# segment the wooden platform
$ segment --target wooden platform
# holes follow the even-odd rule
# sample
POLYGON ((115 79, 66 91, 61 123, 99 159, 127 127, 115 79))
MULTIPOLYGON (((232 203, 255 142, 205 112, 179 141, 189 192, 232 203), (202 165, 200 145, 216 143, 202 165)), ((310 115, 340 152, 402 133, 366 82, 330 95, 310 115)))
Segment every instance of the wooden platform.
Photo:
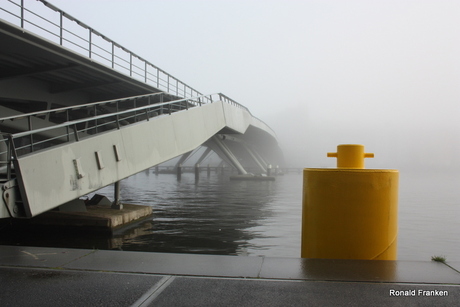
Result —
POLYGON ((127 204, 123 204, 123 209, 119 210, 113 209, 109 206, 105 205, 101 205, 87 206, 87 212, 71 212, 49 211, 31 219, 20 221, 24 223, 35 226, 77 227, 79 227, 91 230, 95 230, 110 231, 146 217, 152 215, 152 207, 148 206, 127 204))

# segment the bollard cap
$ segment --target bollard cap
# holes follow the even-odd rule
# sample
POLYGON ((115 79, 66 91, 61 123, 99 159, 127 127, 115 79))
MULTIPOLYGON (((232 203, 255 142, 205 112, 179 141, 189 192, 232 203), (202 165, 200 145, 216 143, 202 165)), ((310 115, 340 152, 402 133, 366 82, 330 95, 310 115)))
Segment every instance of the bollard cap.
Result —
POLYGON ((327 157, 337 157, 337 168, 343 168, 364 169, 364 158, 373 158, 375 154, 371 153, 364 153, 364 145, 350 144, 343 144, 337 146, 337 152, 333 153, 327 153, 327 157))

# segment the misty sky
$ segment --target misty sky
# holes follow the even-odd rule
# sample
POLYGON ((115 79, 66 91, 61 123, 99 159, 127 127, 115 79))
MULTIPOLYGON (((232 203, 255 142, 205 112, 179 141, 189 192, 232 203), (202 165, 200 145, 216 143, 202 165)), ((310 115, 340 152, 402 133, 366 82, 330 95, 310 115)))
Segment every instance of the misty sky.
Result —
POLYGON ((326 152, 335 151, 336 145, 346 143, 364 144, 368 152, 374 152, 376 156, 365 163, 369 167, 402 168, 417 164, 446 167, 459 166, 460 146, 459 128, 460 102, 460 1, 387 0, 383 1, 359 0, 302 0, 275 1, 259 0, 206 1, 188 0, 48 0, 53 4, 203 93, 221 92, 248 107, 253 114, 268 123, 277 133, 289 165, 306 167, 335 166, 334 159, 326 158, 326 152))

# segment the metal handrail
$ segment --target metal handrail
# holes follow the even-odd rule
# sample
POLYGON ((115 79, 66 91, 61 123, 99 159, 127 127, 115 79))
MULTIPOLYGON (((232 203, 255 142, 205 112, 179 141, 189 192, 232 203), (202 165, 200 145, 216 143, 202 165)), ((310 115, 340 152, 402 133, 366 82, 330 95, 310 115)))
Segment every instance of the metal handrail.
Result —
MULTIPOLYGON (((99 115, 77 120, 66 121, 65 123, 55 125, 48 127, 40 128, 29 131, 20 132, 18 133, 10 134, 14 139, 30 135, 31 134, 36 134, 55 129, 73 126, 91 121, 99 120, 132 113, 143 111, 160 110, 164 110, 163 106, 171 106, 173 105, 179 107, 170 113, 172 113, 192 107, 198 106, 199 102, 189 98, 183 98, 185 99, 175 100, 177 101, 154 104, 146 106, 129 109, 112 113, 99 115), (181 102, 186 102, 187 104, 182 105, 181 102)), ((132 115, 134 116, 128 117, 118 118, 117 122, 128 119, 136 116, 132 115)), ((100 104, 104 105, 112 102, 104 102, 100 104)), ((146 113, 138 113, 137 116, 143 115, 146 113)), ((86 130, 95 128, 96 126, 85 129, 86 130)), ((123 100, 114 100, 113 102, 117 102, 123 100)), ((24 118, 24 115, 20 116, 17 118, 24 118)), ((207 96, 200 96, 203 97, 209 97, 207 96)), ((73 108, 67 108, 70 110, 73 108)), ((0 121, 4 119, 0 118, 0 121)), ((28 116, 30 114, 25 114, 28 116)))
MULTIPOLYGON (((12 159, 18 159, 18 149, 31 152, 35 150, 34 146, 43 146, 48 142, 65 139, 70 142, 72 134, 75 141, 79 141, 79 133, 85 132, 89 135, 92 128, 98 134, 98 128, 113 129, 113 127, 119 128, 123 125, 136 122, 141 115, 147 118, 157 112, 161 114, 165 111, 169 114, 205 103, 211 103, 216 100, 211 97, 218 95, 219 100, 246 110, 252 116, 248 109, 230 98, 222 94, 204 95, 193 88, 154 65, 65 12, 44 0, 31 1, 19 0, 5 0, 0 3, 0 12, 6 12, 8 19, 12 18, 16 24, 25 30, 31 31, 45 39, 50 39, 40 34, 40 31, 51 37, 51 40, 84 56, 88 57, 123 73, 128 72, 131 77, 142 81, 166 92, 145 95, 72 106, 1 118, 0 121, 27 119, 29 127, 28 131, 12 134, 0 133, 0 166, 7 164, 9 175, 11 171, 11 165, 12 159), (68 120, 63 123, 40 129, 33 129, 31 122, 33 117, 49 117, 52 113, 66 112, 68 118, 68 113, 76 109, 89 108, 93 106, 95 115, 84 119, 68 120), (169 102, 157 103, 141 107, 118 110, 120 102, 153 97, 154 96, 167 94, 185 98, 169 102), (58 12, 58 23, 35 13, 32 7, 38 5, 35 3, 41 3, 50 10, 48 12, 58 12), (35 141, 34 135, 40 133, 47 132, 54 129, 66 129, 64 134, 43 140, 35 141), (116 103, 117 112, 97 115, 97 107, 111 104, 116 103), (80 34, 74 32, 65 24, 69 22, 77 24, 80 30, 87 31, 87 38, 80 34), (21 147, 15 147, 14 139, 29 137, 28 144, 21 147), (100 45, 104 42, 108 44, 109 48, 100 45), (84 124, 86 128, 82 129, 77 127, 84 124), (8 2, 13 8, 6 8, 8 2), (95 43, 98 38, 101 43, 95 43), (45 22, 44 26, 38 22, 45 22), (105 121, 101 124, 97 121, 105 121), (94 120, 94 124, 89 123, 94 120), (5 152, 1 150, 7 148, 5 152)), ((264 122, 253 116, 253 118, 261 122, 274 133, 264 122)))
MULTIPOLYGON (((20 27, 27 30, 34 31, 41 30, 58 40, 57 43, 64 47, 65 43, 79 48, 73 50, 89 58, 102 60, 112 68, 122 72, 128 72, 131 77, 137 76, 138 79, 159 89, 176 96, 187 98, 197 97, 203 94, 156 66, 107 37, 76 18, 58 8, 45 0, 30 1, 20 0, 7 0, 0 3, 0 11, 5 12, 14 19, 19 22, 20 27), (42 4, 51 11, 59 13, 59 23, 56 23, 51 20, 37 14, 28 8, 36 4, 37 2, 42 4), (65 26, 65 20, 73 22, 79 26, 79 28, 88 31, 88 39, 73 32, 65 26), (98 37, 110 45, 110 48, 105 48, 95 43, 95 37, 98 37), (44 26, 40 25, 27 17, 27 13, 45 22, 44 26), (66 34, 77 38, 85 43, 86 47, 81 45, 67 37, 66 34), (17 8, 19 12, 6 8, 4 3, 10 3, 17 8), (124 52, 129 61, 125 59, 120 55, 116 54, 115 48, 124 52), (132 62, 136 59, 140 61, 140 66, 132 62), (24 4, 27 2, 28 7, 24 4)), ((222 95, 230 103, 239 104, 226 96, 222 95)), ((256 118, 258 120, 268 127, 264 122, 256 118)))
MULTIPOLYGON (((12 120, 21 119, 26 117, 37 116, 44 116, 48 114, 64 112, 64 111, 81 109, 93 106, 101 106, 110 104, 138 99, 160 96, 170 95, 164 92, 155 93, 142 95, 125 97, 121 98, 101 101, 84 104, 73 105, 67 107, 55 108, 47 110, 39 111, 23 114, 5 117, 0 117, 0 122, 8 120, 12 120)), ((200 100, 201 103, 211 103, 215 101, 211 97, 218 95, 227 99, 232 100, 220 93, 213 93, 215 94, 201 95, 196 97, 179 99, 162 103, 151 104, 150 107, 154 107, 176 103, 186 101, 200 100)), ((233 101, 232 101, 234 105, 238 106, 242 108, 247 109, 247 108, 233 101)), ((137 108, 139 109, 148 108, 149 106, 137 108)), ((134 109, 130 110, 134 112, 134 109)))
POLYGON ((154 103, 150 104, 150 98, 161 98, 167 93, 155 93, 147 95, 143 95, 72 106, 0 118, 0 122, 24 120, 29 126, 29 130, 16 133, 0 133, 0 167, 7 165, 7 180, 11 179, 12 162, 21 156, 35 151, 52 147, 56 145, 73 141, 78 142, 81 138, 96 135, 111 130, 120 129, 125 126, 143 121, 147 121, 156 116, 166 115, 215 102, 220 101, 245 110, 255 119, 261 122, 271 130, 266 124, 252 115, 248 109, 230 98, 220 93, 199 96, 191 98, 185 98, 167 102, 154 103), (67 121, 46 127, 33 129, 32 124, 32 117, 43 117, 49 120, 50 114, 66 112, 67 121), (70 120, 70 112, 84 109, 96 111, 96 109, 114 105, 115 111, 103 110, 109 113, 89 115, 83 118, 70 120), (127 107, 121 104, 140 100, 147 99, 147 105, 136 107, 127 107), (57 131, 53 136, 52 130, 57 131))
POLYGON ((52 113, 58 113, 70 110, 73 110, 85 108, 93 106, 97 106, 107 104, 113 103, 119 101, 127 101, 129 100, 150 97, 165 95, 162 91, 157 93, 141 95, 137 96, 125 97, 121 99, 117 99, 102 101, 95 102, 91 103, 74 105, 67 107, 55 108, 47 110, 39 111, 18 115, 0 118, 0 122, 8 120, 13 120, 22 118, 26 116, 30 117, 31 116, 45 116, 52 113))
MULTIPOLYGON (((69 128, 65 135, 61 135, 38 142, 34 142, 32 137, 30 143, 24 146, 30 148, 29 152, 33 152, 36 145, 56 139, 60 139, 64 136, 67 140, 71 139, 71 134, 76 134, 87 131, 95 130, 95 132, 87 134, 98 134, 97 128, 113 124, 112 129, 119 128, 124 125, 138 122, 139 118, 147 120, 154 116, 171 113, 214 102, 219 100, 246 110, 248 109, 220 93, 205 95, 201 95, 196 97, 179 99, 167 102, 157 103, 150 103, 150 98, 157 98, 162 101, 167 93, 153 93, 153 94, 134 96, 85 104, 59 108, 0 118, 0 122, 24 120, 29 126, 29 130, 16 133, 0 133, 5 139, 0 141, 0 143, 6 139, 12 140, 63 128, 69 128), (41 128, 33 128, 31 122, 34 117, 49 119, 50 115, 66 112, 67 121, 41 128), (106 109, 104 114, 97 115, 96 112, 75 120, 70 120, 72 110, 76 112, 87 109, 89 111, 96 110, 112 105, 114 106, 115 111, 111 112, 106 109), (134 101, 141 101, 147 99, 147 105, 138 107, 124 106, 123 103, 128 103, 134 101), (76 130, 76 126, 86 124, 84 129, 76 130), (103 121, 114 117, 112 121, 103 121), (94 124, 87 124, 94 121, 94 124)), ((18 147, 17 150, 25 148, 18 147)), ((79 137, 74 137, 77 141, 79 137)))
POLYGON ((185 98, 167 102, 150 104, 139 107, 129 107, 119 111, 119 107, 124 107, 121 103, 156 97, 170 94, 162 93, 154 93, 154 94, 129 97, 61 108, 0 118, 0 122, 9 121, 16 121, 23 120, 29 124, 29 130, 16 133, 0 133, 0 168, 7 166, 7 179, 11 180, 12 161, 25 154, 31 153, 41 149, 45 149, 60 144, 73 141, 78 142, 82 135, 85 137, 102 133, 110 130, 119 129, 123 126, 137 123, 141 121, 149 120, 153 117, 163 115, 169 115, 175 112, 186 110, 220 100, 220 94, 202 95, 192 98, 185 98), (93 110, 92 107, 104 107, 114 105, 116 111, 98 115, 89 115, 86 117, 74 120, 69 120, 62 123, 48 126, 43 128, 33 129, 30 124, 33 117, 48 117, 54 113, 61 113, 66 112, 68 118, 70 112, 84 109, 93 110), (45 137, 46 132, 57 131, 54 135, 45 137), (21 140, 25 141, 26 145, 20 145, 21 140), (37 136, 36 140, 33 138, 37 136))
POLYGON ((221 93, 219 93, 220 97, 221 100, 227 103, 232 105, 237 106, 244 109, 251 115, 253 119, 258 121, 267 128, 274 134, 272 135, 276 135, 275 131, 265 123, 265 122, 258 118, 253 115, 248 108, 238 103, 232 99, 225 95, 221 93))
POLYGON ((5 0, 0 6, 0 11, 6 12, 8 16, 15 20, 17 25, 24 29, 29 30, 39 35, 42 33, 49 35, 54 42, 61 45, 110 67, 122 73, 128 73, 130 77, 134 78, 153 86, 161 90, 180 97, 189 98, 198 96, 203 94, 151 63, 92 28, 81 21, 44 0, 31 1, 17 0, 5 0), (46 18, 36 13, 32 10, 36 2, 41 2, 47 8, 49 13, 54 12, 59 14, 58 23, 51 20, 50 17, 46 18), (69 22, 75 23, 79 26, 79 30, 87 32, 87 38, 71 30, 69 26, 65 25, 69 22), (102 43, 108 43, 108 48, 102 46, 96 42, 97 38, 102 43), (12 7, 7 9, 6 3, 10 3, 12 7), (14 12, 15 8, 18 12, 14 12))

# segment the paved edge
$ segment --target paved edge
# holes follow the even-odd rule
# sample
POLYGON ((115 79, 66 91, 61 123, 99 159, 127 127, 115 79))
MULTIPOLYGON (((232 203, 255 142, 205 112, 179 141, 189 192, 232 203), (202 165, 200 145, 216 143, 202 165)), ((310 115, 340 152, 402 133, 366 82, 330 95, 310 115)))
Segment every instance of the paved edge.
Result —
POLYGON ((381 261, 284 258, 206 255, 199 254, 178 254, 101 250, 74 249, 14 246, 0 246, 0 267, 13 267, 43 269, 64 269, 82 271, 94 271, 182 276, 285 280, 360 282, 432 284, 460 285, 460 272, 456 270, 457 264, 452 265, 429 261, 381 261))

